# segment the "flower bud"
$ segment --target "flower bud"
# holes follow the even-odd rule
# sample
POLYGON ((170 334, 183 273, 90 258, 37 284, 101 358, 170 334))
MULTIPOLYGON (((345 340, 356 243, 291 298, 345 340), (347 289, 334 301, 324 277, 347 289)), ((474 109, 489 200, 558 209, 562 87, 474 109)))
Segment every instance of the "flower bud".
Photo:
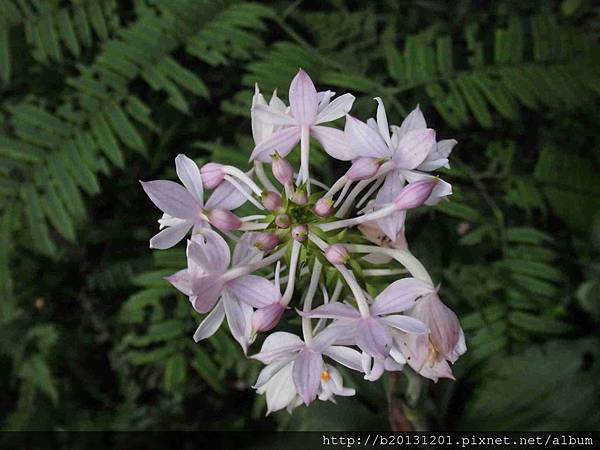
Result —
POLYGON ((290 219, 288 215, 286 214, 280 214, 275 217, 275 223, 278 228, 288 228, 290 224, 290 219))
POLYGON ((255 245, 259 250, 267 252, 272 250, 276 247, 279 242, 278 236, 274 233, 269 233, 266 232, 258 234, 255 243, 255 245))
POLYGON ((262 332, 270 330, 275 327, 281 318, 286 308, 280 303, 274 303, 258 309, 253 314, 251 319, 253 332, 262 332))
POLYGON ((218 186, 224 179, 225 173, 223 169, 224 166, 222 164, 210 162, 202 166, 200 170, 201 175, 203 184, 205 188, 212 189, 218 186))
POLYGON ((272 211, 279 210, 282 206, 282 199, 280 195, 271 191, 263 192, 262 197, 262 203, 264 207, 268 210, 272 211))
POLYGON ((432 178, 430 179, 422 180, 410 183, 402 189, 394 200, 394 203, 399 210, 406 210, 415 208, 421 205, 428 199, 437 183, 437 178, 432 178))
POLYGON ((299 242, 303 242, 307 239, 308 235, 308 229, 306 225, 302 224, 303 225, 296 225, 292 228, 291 233, 293 239, 299 242))
POLYGON ((349 255, 347 250, 345 246, 341 244, 334 244, 328 246, 325 251, 325 257, 331 264, 336 265, 342 265, 346 263, 349 259, 349 255))
POLYGON ((346 173, 346 177, 350 180, 355 181, 364 180, 370 178, 376 174, 380 166, 380 160, 376 158, 370 157, 361 157, 354 161, 351 167, 346 173))
POLYGON ((327 198, 323 197, 316 202, 314 209, 315 214, 321 217, 325 217, 330 215, 333 211, 334 202, 331 198, 327 198))
POLYGON ((285 159, 275 153, 272 157, 272 172, 274 176, 281 184, 286 185, 291 185, 293 182, 293 166, 285 159))
POLYGON ((207 214, 210 224, 222 231, 229 231, 233 230, 238 229, 242 226, 243 222, 234 214, 231 211, 223 209, 213 209, 207 214))
POLYGON ((293 194, 291 198, 292 202, 293 202, 298 205, 304 205, 308 202, 308 198, 306 192, 301 189, 297 189, 293 194))

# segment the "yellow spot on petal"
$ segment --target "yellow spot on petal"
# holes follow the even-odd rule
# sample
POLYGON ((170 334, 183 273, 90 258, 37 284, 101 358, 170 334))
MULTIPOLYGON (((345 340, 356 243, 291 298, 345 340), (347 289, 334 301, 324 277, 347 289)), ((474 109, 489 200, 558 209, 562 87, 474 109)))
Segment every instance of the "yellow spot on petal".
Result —
POLYGON ((321 376, 321 380, 326 381, 328 381, 330 379, 330 375, 328 371, 322 371, 321 376))

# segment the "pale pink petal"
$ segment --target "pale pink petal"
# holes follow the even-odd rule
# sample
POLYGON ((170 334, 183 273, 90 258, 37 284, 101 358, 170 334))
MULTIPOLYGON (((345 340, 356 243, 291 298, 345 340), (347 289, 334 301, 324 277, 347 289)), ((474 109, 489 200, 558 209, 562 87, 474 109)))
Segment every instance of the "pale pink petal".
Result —
POLYGON ((230 331, 235 340, 239 343, 245 354, 247 350, 249 344, 250 336, 252 331, 251 320, 253 312, 253 308, 249 305, 240 301, 225 291, 223 294, 222 300, 230 331))
MULTIPOLYGON (((236 209, 245 203, 247 200, 246 196, 235 187, 228 181, 226 180, 216 187, 216 188, 208 199, 205 206, 209 210, 216 208, 228 210, 232 210, 236 209)), ((250 188, 245 184, 241 184, 242 188, 248 193, 250 192, 250 188)))
POLYGON ((427 128, 426 122, 418 104, 417 107, 406 117, 397 131, 398 137, 401 138, 405 136, 408 132, 416 130, 421 130, 427 128))
POLYGON ((424 203, 429 199, 438 181, 434 176, 428 179, 424 179, 410 183, 402 189, 398 195, 394 200, 394 203, 399 210, 406 210, 415 208, 422 205, 424 203))
POLYGON ((293 373, 293 380, 298 393, 306 405, 309 405, 316 397, 320 385, 321 373, 323 366, 323 361, 320 353, 315 352, 308 348, 304 348, 298 355, 294 362, 293 373))
POLYGON ((227 288, 229 292, 240 300, 257 308, 261 308, 277 302, 281 299, 281 295, 273 283, 263 277, 255 275, 246 275, 228 282, 227 288))
POLYGON ((209 229, 203 229, 200 233, 192 235, 188 245, 187 253, 188 257, 188 264, 192 263, 198 266, 201 272, 224 272, 229 265, 230 259, 230 250, 225 240, 217 233, 209 229))
POLYGON ((362 371, 361 358, 360 352, 350 348, 342 346, 330 346, 322 353, 339 363, 347 367, 358 371, 362 371))
POLYGON ((388 146, 392 145, 391 144, 389 127, 386 113, 385 108, 383 102, 379 96, 374 99, 378 102, 377 115, 377 125, 380 133, 383 138, 388 146))
POLYGON ((184 269, 164 278, 168 281, 177 289, 186 295, 190 296, 193 295, 193 277, 187 269, 184 269))
POLYGON ((348 334, 348 327, 343 325, 337 325, 334 323, 321 331, 314 337, 310 346, 313 350, 321 352, 336 342, 339 338, 348 334))
POLYGON ((193 336, 194 341, 197 342, 206 339, 210 337, 218 330, 222 323, 224 319, 225 315, 225 309, 222 302, 219 302, 213 309, 204 319, 200 324, 193 336))
POLYGON ((318 124, 333 121, 342 117, 348 113, 352 107, 355 97, 348 93, 347 93, 339 97, 334 100, 322 109, 318 114, 316 119, 315 124, 318 124))
POLYGON ((349 115, 346 115, 345 138, 348 145, 354 152, 357 156, 367 156, 381 158, 387 158, 391 157, 391 152, 379 132, 374 130, 363 122, 349 115))
POLYGON ((448 158, 453 148, 458 142, 452 138, 447 140, 439 141, 423 163, 419 165, 417 169, 429 172, 437 169, 441 167, 449 168, 449 163, 448 158))
POLYGON ((175 159, 176 168, 176 172, 179 178, 185 187, 187 189, 200 205, 203 205, 203 183, 199 168, 195 162, 183 154, 179 154, 175 159))
POLYGON ((381 317, 380 320, 389 326, 397 329, 404 332, 414 334, 428 334, 429 330, 428 326, 421 321, 412 317, 404 315, 391 315, 389 316, 381 317))
POLYGON ((271 156, 277 152, 281 157, 286 156, 299 141, 300 139, 300 128, 296 126, 285 127, 278 130, 266 139, 258 144, 254 149, 249 160, 255 160, 263 162, 271 162, 271 156))
POLYGON ((273 303, 255 310, 252 316, 252 329, 257 332, 264 332, 273 329, 279 322, 286 308, 280 303, 273 303))
POLYGON ((290 405, 298 395, 292 378, 293 363, 291 362, 273 375, 271 379, 261 387, 257 389, 257 393, 266 393, 267 410, 267 414, 284 408, 290 405))
POLYGON ((296 352, 305 346, 304 342, 296 335, 286 332, 276 332, 269 335, 264 342, 259 353, 251 356, 251 358, 256 359, 266 364, 270 363, 276 359, 287 356, 288 354, 296 352))
POLYGON ((245 232, 235 245, 232 258, 232 266, 236 267, 254 262, 260 259, 262 253, 255 245, 259 233, 245 232))
MULTIPOLYGON (((403 187, 405 182, 401 172, 397 170, 393 170, 387 174, 385 179, 376 196, 375 201, 375 205, 383 205, 391 203, 397 196, 403 187)), ((394 241, 404 224, 404 220, 406 215, 405 211, 397 211, 381 219, 375 221, 377 226, 390 240, 394 241)))
POLYGON ((292 117, 281 112, 275 109, 265 105, 257 105, 252 108, 251 112, 257 119, 262 121, 268 123, 276 125, 295 125, 296 121, 292 117))
POLYGON ((397 168, 404 169, 413 169, 419 166, 427 157, 436 145, 435 134, 435 130, 426 128, 426 129, 410 131, 403 136, 395 150, 392 158, 397 168))
POLYGON ((320 113, 324 108, 328 106, 332 97, 335 96, 335 92, 330 90, 326 90, 328 91, 321 91, 317 93, 318 103, 318 112, 320 113))
POLYGON ((304 317, 319 318, 342 319, 360 319, 360 313, 355 309, 350 306, 337 302, 319 306, 307 313, 301 312, 298 313, 304 317))
POLYGON ((309 76, 304 70, 300 69, 292 81, 289 90, 289 100, 292 114, 298 125, 310 125, 314 123, 316 117, 318 106, 318 99, 317 92, 313 83, 309 76))
POLYGON ((155 249, 167 249, 172 247, 184 238, 192 226, 192 222, 186 221, 173 226, 168 226, 150 239, 150 248, 155 249))
POLYGON ((330 127, 318 126, 311 126, 310 131, 312 136, 317 139, 325 151, 331 156, 336 159, 346 161, 353 159, 357 157, 356 153, 347 145, 345 138, 345 133, 341 131, 330 127))
POLYGON ((375 299, 370 311, 377 315, 381 315, 401 312, 413 307, 420 297, 435 292, 435 288, 430 284, 418 279, 410 277, 401 279, 394 282, 384 289, 375 299))
POLYGON ((383 375, 385 368, 385 361, 387 358, 384 359, 380 358, 374 358, 372 367, 370 368, 369 373, 365 375, 364 379, 370 381, 376 381, 383 375))
POLYGON ((271 98, 269 102, 269 106, 271 109, 280 113, 286 113, 287 107, 283 101, 277 96, 277 90, 274 90, 274 91, 271 98))
POLYGON ((148 182, 141 182, 142 186, 144 190, 151 200, 159 209, 173 217, 182 219, 197 220, 202 212, 201 204, 182 186, 174 182, 166 180, 157 180, 148 182))
POLYGON ((435 180, 436 183, 430 195, 424 203, 426 205, 435 205, 443 198, 452 194, 452 187, 450 184, 439 178, 413 170, 411 171, 403 171, 403 174, 410 183, 426 180, 435 180))
POLYGON ((368 317, 364 318, 361 318, 358 324, 356 340, 359 348, 368 354, 374 357, 383 359, 387 356, 392 345, 392 337, 388 327, 379 320, 373 317, 368 317))
POLYGON ((224 287, 224 283, 221 278, 213 275, 206 275, 199 277, 195 277, 192 284, 193 296, 190 297, 190 301, 195 310, 200 313, 206 313, 214 307, 222 293, 224 287))
POLYGON ((460 356, 465 353, 467 349, 466 344, 464 333, 461 327, 459 334, 459 338, 457 343, 453 350, 447 357, 451 363, 455 363, 460 356))
POLYGON ((404 365, 397 362, 392 358, 391 357, 387 357, 384 361, 384 367, 386 371, 399 371, 403 370, 404 365))
POLYGON ((253 386, 253 388, 258 389, 262 387, 266 383, 276 374, 283 368, 289 364, 295 357, 297 355, 293 354, 286 358, 279 359, 265 366, 261 371, 258 376, 257 380, 253 386))

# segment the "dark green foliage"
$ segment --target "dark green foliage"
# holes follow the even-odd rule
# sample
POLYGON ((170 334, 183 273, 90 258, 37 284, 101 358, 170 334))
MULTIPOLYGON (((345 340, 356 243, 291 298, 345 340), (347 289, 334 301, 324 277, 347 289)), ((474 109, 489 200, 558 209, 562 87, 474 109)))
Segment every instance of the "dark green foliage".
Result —
MULTIPOLYGON (((596 10, 586 2, 453 2, 330 2, 315 9, 299 2, 258 3, 198 0, 0 0, 0 343, 1 427, 9 429, 387 429, 387 400, 397 396, 414 408, 415 422, 432 428, 489 429, 599 429, 597 328, 600 320, 600 167, 597 105, 600 94, 600 66, 596 10), (352 409, 355 415, 339 414, 333 405, 318 405, 264 419, 264 400, 250 390, 261 365, 247 359, 225 329, 199 346, 191 338, 201 318, 163 278, 184 266, 183 248, 150 252, 147 243, 159 214, 140 189, 138 179, 174 178, 173 159, 181 151, 201 162, 212 160, 244 166, 253 147, 248 111, 255 82, 267 93, 276 88, 284 99, 290 79, 301 65, 319 86, 357 95, 353 114, 364 119, 375 113, 374 96, 384 98, 391 123, 398 123, 418 103, 439 139, 456 138, 459 142, 442 177, 453 183, 453 198, 426 212, 415 214, 406 227, 412 251, 430 267, 444 300, 460 315, 469 350, 455 367, 456 382, 425 383, 417 405, 404 395, 405 382, 367 383, 348 373, 348 384, 358 388, 359 397, 341 400, 337 408, 352 409)), ((314 149, 314 172, 329 182, 343 170, 314 149)))

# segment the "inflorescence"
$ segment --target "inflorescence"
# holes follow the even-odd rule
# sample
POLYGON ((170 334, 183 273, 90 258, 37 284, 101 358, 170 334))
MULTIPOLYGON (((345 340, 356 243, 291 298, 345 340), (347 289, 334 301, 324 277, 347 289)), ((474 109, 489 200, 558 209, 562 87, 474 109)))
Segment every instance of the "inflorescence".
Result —
POLYGON ((256 86, 251 109, 253 137, 256 145, 250 158, 254 166, 248 171, 210 161, 201 168, 182 153, 175 158, 176 170, 182 184, 164 180, 142 182, 143 190, 164 214, 159 221, 161 231, 150 240, 150 248, 167 249, 177 244, 192 231, 187 243, 187 267, 166 279, 187 296, 196 312, 207 313, 194 335, 195 342, 211 337, 226 319, 231 333, 246 354, 257 335, 275 329, 284 315, 301 317, 301 332, 277 331, 267 335, 259 352, 249 356, 265 364, 253 388, 265 395, 269 412, 322 400, 354 395, 356 390, 344 386, 342 376, 335 363, 364 374, 365 380, 376 381, 386 371, 401 371, 405 365, 428 379, 453 378, 450 366, 467 348, 457 316, 441 300, 429 273, 408 248, 403 228, 407 211, 423 205, 433 205, 452 193, 451 185, 428 172, 447 166, 455 139, 436 141, 436 132, 428 127, 418 105, 399 126, 389 125, 383 102, 379 97, 376 116, 365 123, 348 114, 355 99, 350 93, 336 97, 333 91, 318 92, 309 76, 301 69, 289 85, 289 107, 274 93, 268 103, 256 86), (309 169, 311 136, 331 158, 352 163, 346 173, 329 187, 311 177, 309 169), (406 274, 374 294, 371 279, 391 279, 406 274), (232 212, 249 201, 258 211, 242 218, 232 212), (297 172, 286 157, 299 145, 300 166, 297 172), (323 125, 345 116, 344 131, 323 125), (269 164, 272 178, 268 176, 264 164, 269 164), (206 189, 213 192, 204 200, 206 189), (227 241, 234 243, 232 252, 227 241))

